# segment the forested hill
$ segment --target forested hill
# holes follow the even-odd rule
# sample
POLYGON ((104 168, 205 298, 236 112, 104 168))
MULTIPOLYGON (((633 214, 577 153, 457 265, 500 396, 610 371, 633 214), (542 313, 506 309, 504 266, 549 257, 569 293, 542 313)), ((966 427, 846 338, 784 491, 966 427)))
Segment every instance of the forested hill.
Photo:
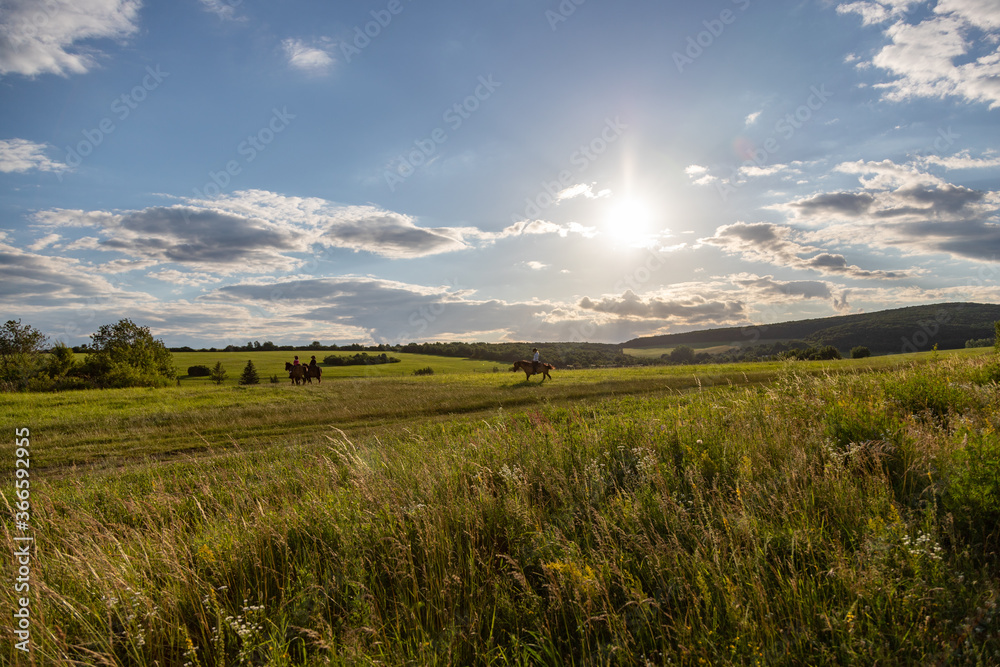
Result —
POLYGON ((962 348, 969 339, 993 338, 994 323, 1000 319, 1000 304, 945 303, 933 305, 907 307, 876 312, 753 326, 721 328, 633 339, 623 344, 624 348, 654 348, 701 344, 748 346, 766 341, 802 341, 818 347, 831 345, 844 352, 858 346, 868 347, 875 355, 931 349, 936 343, 940 349, 962 348))

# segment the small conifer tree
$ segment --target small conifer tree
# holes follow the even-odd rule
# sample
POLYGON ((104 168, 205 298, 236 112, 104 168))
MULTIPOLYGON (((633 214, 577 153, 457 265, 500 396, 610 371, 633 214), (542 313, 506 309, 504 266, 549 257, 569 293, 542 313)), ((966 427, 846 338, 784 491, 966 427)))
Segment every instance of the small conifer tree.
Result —
POLYGON ((211 380, 217 384, 217 385, 221 385, 224 381, 227 373, 223 366, 219 360, 211 371, 210 376, 211 380))
POLYGON ((259 376, 256 369, 253 364, 252 360, 249 360, 239 380, 239 385, 248 385, 259 384, 260 382, 259 376))

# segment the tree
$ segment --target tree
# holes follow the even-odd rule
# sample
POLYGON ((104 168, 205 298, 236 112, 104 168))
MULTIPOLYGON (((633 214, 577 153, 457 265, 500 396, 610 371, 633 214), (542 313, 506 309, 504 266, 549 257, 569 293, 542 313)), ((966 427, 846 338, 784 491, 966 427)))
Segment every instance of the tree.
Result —
POLYGON ((851 349, 851 358, 854 359, 866 358, 871 356, 871 352, 869 348, 864 346, 857 346, 851 349))
POLYGON ((222 362, 218 361, 213 368, 209 376, 212 381, 219 385, 223 383, 228 372, 223 367, 222 362))
POLYGON ((20 319, 16 320, 8 320, 0 329, 0 383, 5 387, 23 389, 27 387, 28 381, 40 371, 42 366, 42 349, 48 339, 39 330, 29 325, 22 325, 20 319))
POLYGON ((74 351, 63 343, 58 343, 50 350, 46 365, 46 371, 48 375, 54 378, 63 377, 68 375, 78 368, 79 363, 76 361, 74 351))
POLYGON ((252 360, 249 360, 238 382, 241 385, 252 385, 259 384, 260 382, 259 376, 252 360))
POLYGON ((112 325, 103 325, 92 337, 91 351, 85 363, 84 370, 99 387, 153 386, 165 386, 173 381, 176 375, 171 354, 161 340, 153 338, 148 327, 140 326, 125 318, 112 325))
POLYGON ((994 323, 995 336, 994 341, 994 350, 996 354, 1000 355, 1000 319, 994 323))
POLYGON ((686 345, 680 345, 671 351, 668 356, 669 362, 676 364, 690 364, 694 363, 696 354, 694 349, 686 345))

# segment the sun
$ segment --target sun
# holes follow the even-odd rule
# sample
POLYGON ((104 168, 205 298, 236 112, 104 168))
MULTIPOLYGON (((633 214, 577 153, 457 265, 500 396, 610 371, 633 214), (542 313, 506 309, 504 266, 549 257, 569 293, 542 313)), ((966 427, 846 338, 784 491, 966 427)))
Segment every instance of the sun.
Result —
POLYGON ((657 221, 657 212, 643 199, 632 196, 625 196, 611 202, 605 222, 606 233, 616 240, 617 244, 633 247, 649 245, 658 236, 657 221))

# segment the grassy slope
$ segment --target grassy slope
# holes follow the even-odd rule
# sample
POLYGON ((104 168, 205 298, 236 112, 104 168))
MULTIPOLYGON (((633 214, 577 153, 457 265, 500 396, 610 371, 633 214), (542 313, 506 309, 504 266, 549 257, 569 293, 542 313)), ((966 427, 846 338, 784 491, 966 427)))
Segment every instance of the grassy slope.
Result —
MULTIPOLYGON (((996 526, 997 412, 997 386, 985 383, 980 353, 850 361, 559 373, 543 386, 511 374, 473 373, 426 377, 343 379, 317 387, 196 385, 164 389, 0 396, 3 427, 32 426, 33 529, 40 548, 33 568, 36 656, 70 654, 89 665, 97 654, 123 664, 240 664, 241 657, 279 666, 301 657, 313 664, 522 664, 570 657, 577 663, 781 664, 968 663, 998 659, 994 542, 982 542, 996 526), (850 442, 883 443, 857 453, 850 442)), ((10 585, 0 595, 6 609, 14 607, 10 585)), ((3 564, 14 550, 8 523, 3 564)))

